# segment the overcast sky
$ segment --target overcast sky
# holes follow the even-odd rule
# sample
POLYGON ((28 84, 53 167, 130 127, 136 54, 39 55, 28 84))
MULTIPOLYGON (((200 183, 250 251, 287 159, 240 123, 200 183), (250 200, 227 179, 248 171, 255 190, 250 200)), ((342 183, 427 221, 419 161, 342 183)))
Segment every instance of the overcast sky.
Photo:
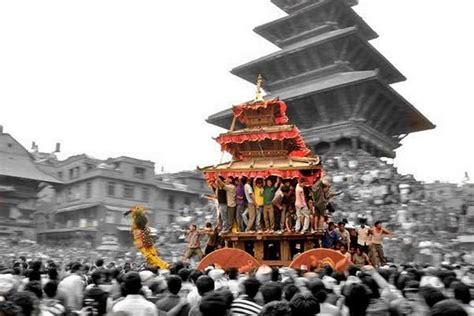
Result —
MULTIPOLYGON (((31 0, 0 1, 0 124, 28 149, 34 140, 42 151, 52 151, 56 142, 62 142, 62 159, 75 154, 85 153, 102 159, 123 155, 155 161, 157 170, 176 171, 219 162, 222 156, 218 146, 211 138, 224 130, 208 124, 204 121, 210 114, 254 97, 254 86, 230 74, 231 68, 277 50, 277 47, 255 34, 252 28, 285 15, 268 0, 97 1, 31 0)), ((379 35, 378 39, 371 41, 409 80, 392 86, 438 126, 435 130, 408 135, 394 160, 402 173, 413 173, 419 180, 430 181, 437 180, 459 182, 466 170, 474 179, 474 115, 473 104, 474 46, 472 41, 474 1, 470 0, 361 0, 355 9, 379 35)))

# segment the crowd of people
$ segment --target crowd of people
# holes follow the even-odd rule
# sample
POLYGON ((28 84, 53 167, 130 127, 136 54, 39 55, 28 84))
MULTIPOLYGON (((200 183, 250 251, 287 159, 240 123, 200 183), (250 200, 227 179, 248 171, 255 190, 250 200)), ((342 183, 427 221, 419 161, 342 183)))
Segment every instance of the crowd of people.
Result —
POLYGON ((285 232, 302 233, 300 234, 322 232, 325 220, 327 207, 330 206, 330 199, 337 194, 330 191, 330 184, 324 177, 313 183, 303 177, 296 180, 287 180, 272 176, 265 179, 261 178, 231 177, 224 179, 220 176, 212 185, 214 189, 217 203, 216 208, 218 212, 217 216, 220 220, 223 234, 228 233, 234 228, 234 232, 241 233, 272 233, 281 234, 285 232))
POLYGON ((386 265, 376 269, 365 265, 350 265, 344 273, 335 272, 329 265, 313 270, 297 270, 286 267, 274 268, 263 266, 246 273, 239 272, 237 268, 222 269, 217 265, 208 267, 203 271, 195 270, 185 263, 178 262, 163 270, 127 262, 121 265, 99 259, 92 263, 73 262, 60 266, 52 261, 28 261, 23 256, 0 268, 0 316, 21 315, 137 315, 221 316, 244 315, 280 316, 339 315, 447 315, 451 316, 474 315, 474 306, 471 299, 474 288, 474 267, 467 265, 445 265, 440 267, 408 265, 386 265))

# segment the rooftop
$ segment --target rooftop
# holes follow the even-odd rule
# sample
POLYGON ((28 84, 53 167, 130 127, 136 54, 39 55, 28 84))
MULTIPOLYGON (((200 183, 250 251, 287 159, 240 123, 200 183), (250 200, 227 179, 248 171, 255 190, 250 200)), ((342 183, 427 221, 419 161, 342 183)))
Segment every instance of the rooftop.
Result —
POLYGON ((347 69, 361 71, 379 69, 382 77, 389 83, 399 82, 406 79, 386 58, 364 39, 360 35, 357 27, 353 26, 342 29, 335 30, 306 39, 288 46, 276 52, 267 55, 232 69, 231 73, 254 84, 256 75, 261 72, 266 78, 264 86, 267 90, 273 90, 272 85, 277 81, 283 81, 293 77, 302 77, 300 82, 320 76, 321 72, 316 71, 344 62, 348 63, 347 69), (351 46, 351 52, 343 49, 351 46))
POLYGON ((18 178, 27 179, 43 182, 54 183, 60 183, 62 182, 40 170, 35 164, 33 158, 29 152, 9 134, 5 133, 0 133, 0 175, 18 178))
POLYGON ((287 45, 334 29, 343 28, 351 26, 357 26, 362 36, 368 40, 376 38, 378 35, 354 10, 343 1, 337 0, 321 0, 311 4, 289 15, 264 24, 255 28, 255 32, 279 47, 283 47, 287 45))

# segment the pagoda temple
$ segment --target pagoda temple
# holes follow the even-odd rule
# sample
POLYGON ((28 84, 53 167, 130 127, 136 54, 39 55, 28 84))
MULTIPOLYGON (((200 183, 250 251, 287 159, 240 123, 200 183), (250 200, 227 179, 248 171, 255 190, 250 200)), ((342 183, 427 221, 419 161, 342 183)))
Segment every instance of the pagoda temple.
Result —
MULTIPOLYGON (((234 68, 231 73, 253 83, 257 74, 261 73, 266 78, 262 88, 268 93, 264 99, 278 99, 286 102, 288 118, 301 130, 301 135, 312 150, 322 155, 330 152, 362 149, 377 157, 395 158, 395 151, 400 145, 401 140, 410 133, 431 129, 436 127, 412 105, 392 88, 390 84, 406 80, 404 76, 379 52, 368 42, 378 36, 352 8, 358 1, 338 0, 271 0, 276 5, 289 15, 257 27, 254 31, 280 48, 277 52, 268 55, 234 68)), ((232 124, 236 109, 228 109, 210 116, 206 121, 227 129, 243 123, 241 119, 232 124)), ((248 154, 235 144, 226 146, 235 153, 248 154)), ((220 142, 225 144, 229 138, 221 136, 220 142)))

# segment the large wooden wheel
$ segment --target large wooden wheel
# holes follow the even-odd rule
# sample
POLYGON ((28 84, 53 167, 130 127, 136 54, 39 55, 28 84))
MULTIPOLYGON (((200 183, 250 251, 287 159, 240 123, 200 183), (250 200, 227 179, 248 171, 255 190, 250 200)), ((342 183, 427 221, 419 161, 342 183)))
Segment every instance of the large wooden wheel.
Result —
POLYGON ((246 252, 242 250, 233 248, 225 248, 214 251, 208 255, 203 258, 198 265, 197 269, 203 271, 207 267, 212 264, 222 269, 226 270, 230 268, 236 268, 242 273, 248 272, 260 266, 260 263, 256 259, 246 252))
POLYGON ((298 256, 291 262, 290 267, 296 269, 300 269, 304 267, 308 270, 318 269, 323 267, 326 265, 330 265, 335 271, 340 272, 344 272, 347 267, 350 263, 346 260, 345 256, 335 250, 322 248, 317 248, 306 251, 298 256))

